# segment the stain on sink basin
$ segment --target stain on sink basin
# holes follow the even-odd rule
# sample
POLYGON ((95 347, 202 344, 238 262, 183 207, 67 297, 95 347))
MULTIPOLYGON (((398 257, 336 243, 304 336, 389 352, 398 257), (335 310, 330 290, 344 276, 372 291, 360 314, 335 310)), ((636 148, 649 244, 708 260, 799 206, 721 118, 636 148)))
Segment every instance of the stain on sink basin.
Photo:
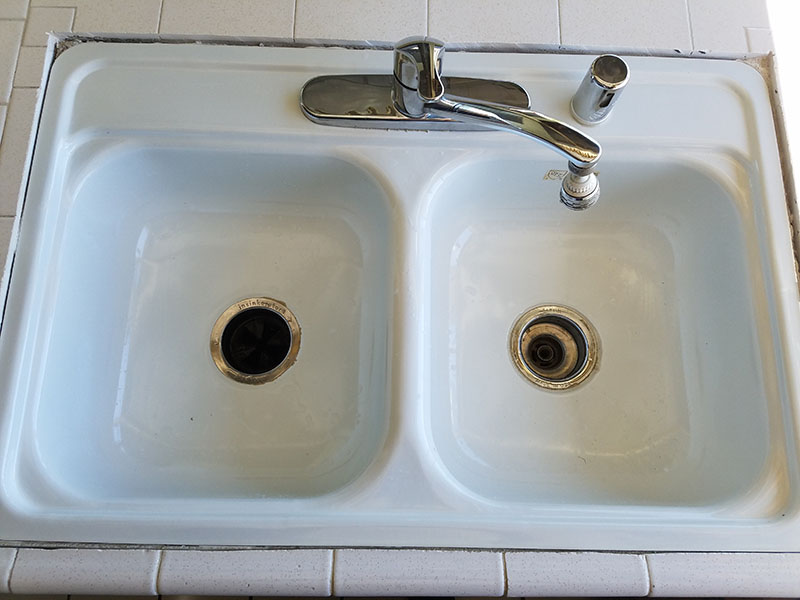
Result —
POLYGON ((46 353, 33 358, 30 365, 42 384, 35 415, 35 447, 41 470, 59 488, 94 501, 168 497, 277 497, 318 495, 342 487, 358 476, 374 457, 385 433, 387 406, 386 362, 392 286, 389 247, 383 243, 391 234, 387 196, 365 172, 341 159, 130 144, 88 158, 58 234, 61 260, 53 270, 46 312, 52 310, 46 353), (215 367, 209 352, 209 336, 216 319, 231 303, 257 294, 281 299, 291 306, 303 328, 303 342, 297 362, 276 381, 251 387, 228 379, 215 367))
POLYGON ((735 190, 707 169, 630 157, 630 163, 607 159, 602 175, 607 184, 604 201, 582 214, 570 213, 552 201, 552 186, 520 161, 479 161, 451 172, 434 191, 427 235, 430 253, 430 431, 443 463, 463 486, 484 497, 513 502, 578 504, 705 505, 729 501, 750 490, 774 486, 770 473, 783 462, 782 436, 770 429, 780 407, 762 276, 754 260, 759 242, 747 189, 735 190), (602 361, 593 377, 571 391, 554 392, 534 387, 517 372, 507 350, 510 327, 524 310, 541 303, 565 304, 582 312, 595 326, 603 348, 602 361), (496 193, 497 179, 503 180, 503 194, 496 193))

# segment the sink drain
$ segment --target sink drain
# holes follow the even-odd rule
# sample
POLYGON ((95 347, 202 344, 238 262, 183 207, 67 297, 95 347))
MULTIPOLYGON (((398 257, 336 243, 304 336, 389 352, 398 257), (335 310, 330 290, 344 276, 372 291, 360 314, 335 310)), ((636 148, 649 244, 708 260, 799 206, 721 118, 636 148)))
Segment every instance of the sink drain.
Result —
POLYGON ((535 384, 548 390, 567 390, 585 381, 597 366, 599 357, 599 343, 596 331, 586 318, 575 310, 560 305, 542 305, 530 309, 518 318, 512 329, 510 337, 510 349, 513 362, 522 375, 535 384))
POLYGON ((260 384, 273 381, 287 370, 295 361, 299 351, 300 329, 295 317, 285 304, 271 298, 257 297, 243 300, 229 307, 217 320, 212 330, 210 345, 212 358, 221 372, 235 381, 248 384, 260 384))

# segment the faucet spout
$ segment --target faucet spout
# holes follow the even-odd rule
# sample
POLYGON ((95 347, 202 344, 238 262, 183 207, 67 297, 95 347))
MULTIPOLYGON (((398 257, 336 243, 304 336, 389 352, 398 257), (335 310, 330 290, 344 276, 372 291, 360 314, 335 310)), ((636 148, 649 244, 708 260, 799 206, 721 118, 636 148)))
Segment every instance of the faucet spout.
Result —
POLYGON ((425 105, 430 114, 448 117, 514 133, 533 139, 547 146, 566 158, 578 169, 590 171, 599 161, 602 150, 598 142, 567 124, 534 111, 500 105, 473 99, 454 98, 445 95, 425 105))
POLYGON ((442 59, 445 51, 443 42, 425 37, 412 37, 401 41, 394 48, 394 80, 393 97, 395 108, 404 115, 415 118, 439 116, 494 129, 498 129, 521 135, 541 143, 568 159, 569 168, 563 181, 560 195, 562 203, 575 210, 582 210, 594 204, 599 196, 599 185, 593 169, 601 157, 601 147, 594 139, 565 123, 534 111, 490 102, 477 98, 466 98, 448 95, 441 74, 442 59))

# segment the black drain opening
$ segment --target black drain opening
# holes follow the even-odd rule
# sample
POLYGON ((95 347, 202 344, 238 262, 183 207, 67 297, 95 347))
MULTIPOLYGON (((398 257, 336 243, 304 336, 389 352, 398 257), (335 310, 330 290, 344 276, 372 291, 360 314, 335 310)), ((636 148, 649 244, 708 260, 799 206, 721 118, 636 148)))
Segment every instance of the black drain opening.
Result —
POLYGON ((523 360, 530 370, 543 379, 556 382, 569 380, 582 370, 586 363, 588 341, 578 325, 570 319, 560 315, 544 314, 530 321, 523 330, 520 342, 520 349, 523 360))
POLYGON ((225 360, 231 368, 249 375, 259 375, 271 371, 280 365, 290 353, 292 342, 292 333, 288 323, 279 313, 266 308, 251 308, 243 311, 234 316, 225 327, 220 342, 220 350, 225 360))
POLYGON ((530 363, 541 370, 551 370, 561 364, 565 356, 565 349, 563 344, 554 336, 545 334, 536 338, 531 342, 527 358, 530 363))

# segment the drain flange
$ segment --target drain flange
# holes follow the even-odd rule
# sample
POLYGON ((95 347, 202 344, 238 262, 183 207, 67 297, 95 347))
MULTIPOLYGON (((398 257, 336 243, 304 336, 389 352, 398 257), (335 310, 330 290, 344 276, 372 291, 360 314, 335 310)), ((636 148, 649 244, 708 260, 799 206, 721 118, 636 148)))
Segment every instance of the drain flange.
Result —
POLYGON ((573 309, 558 305, 541 305, 529 309, 516 320, 510 335, 510 350, 512 359, 519 372, 527 379, 538 386, 551 390, 565 390, 576 386, 587 379, 596 368, 599 360, 599 341, 595 329, 585 317, 573 309))
POLYGON ((286 371, 296 361, 300 343, 300 328, 294 315, 284 303, 267 297, 254 297, 242 300, 228 308, 217 320, 212 329, 210 344, 211 355, 216 365, 223 374, 240 383, 253 384, 263 384, 274 380, 286 371))

